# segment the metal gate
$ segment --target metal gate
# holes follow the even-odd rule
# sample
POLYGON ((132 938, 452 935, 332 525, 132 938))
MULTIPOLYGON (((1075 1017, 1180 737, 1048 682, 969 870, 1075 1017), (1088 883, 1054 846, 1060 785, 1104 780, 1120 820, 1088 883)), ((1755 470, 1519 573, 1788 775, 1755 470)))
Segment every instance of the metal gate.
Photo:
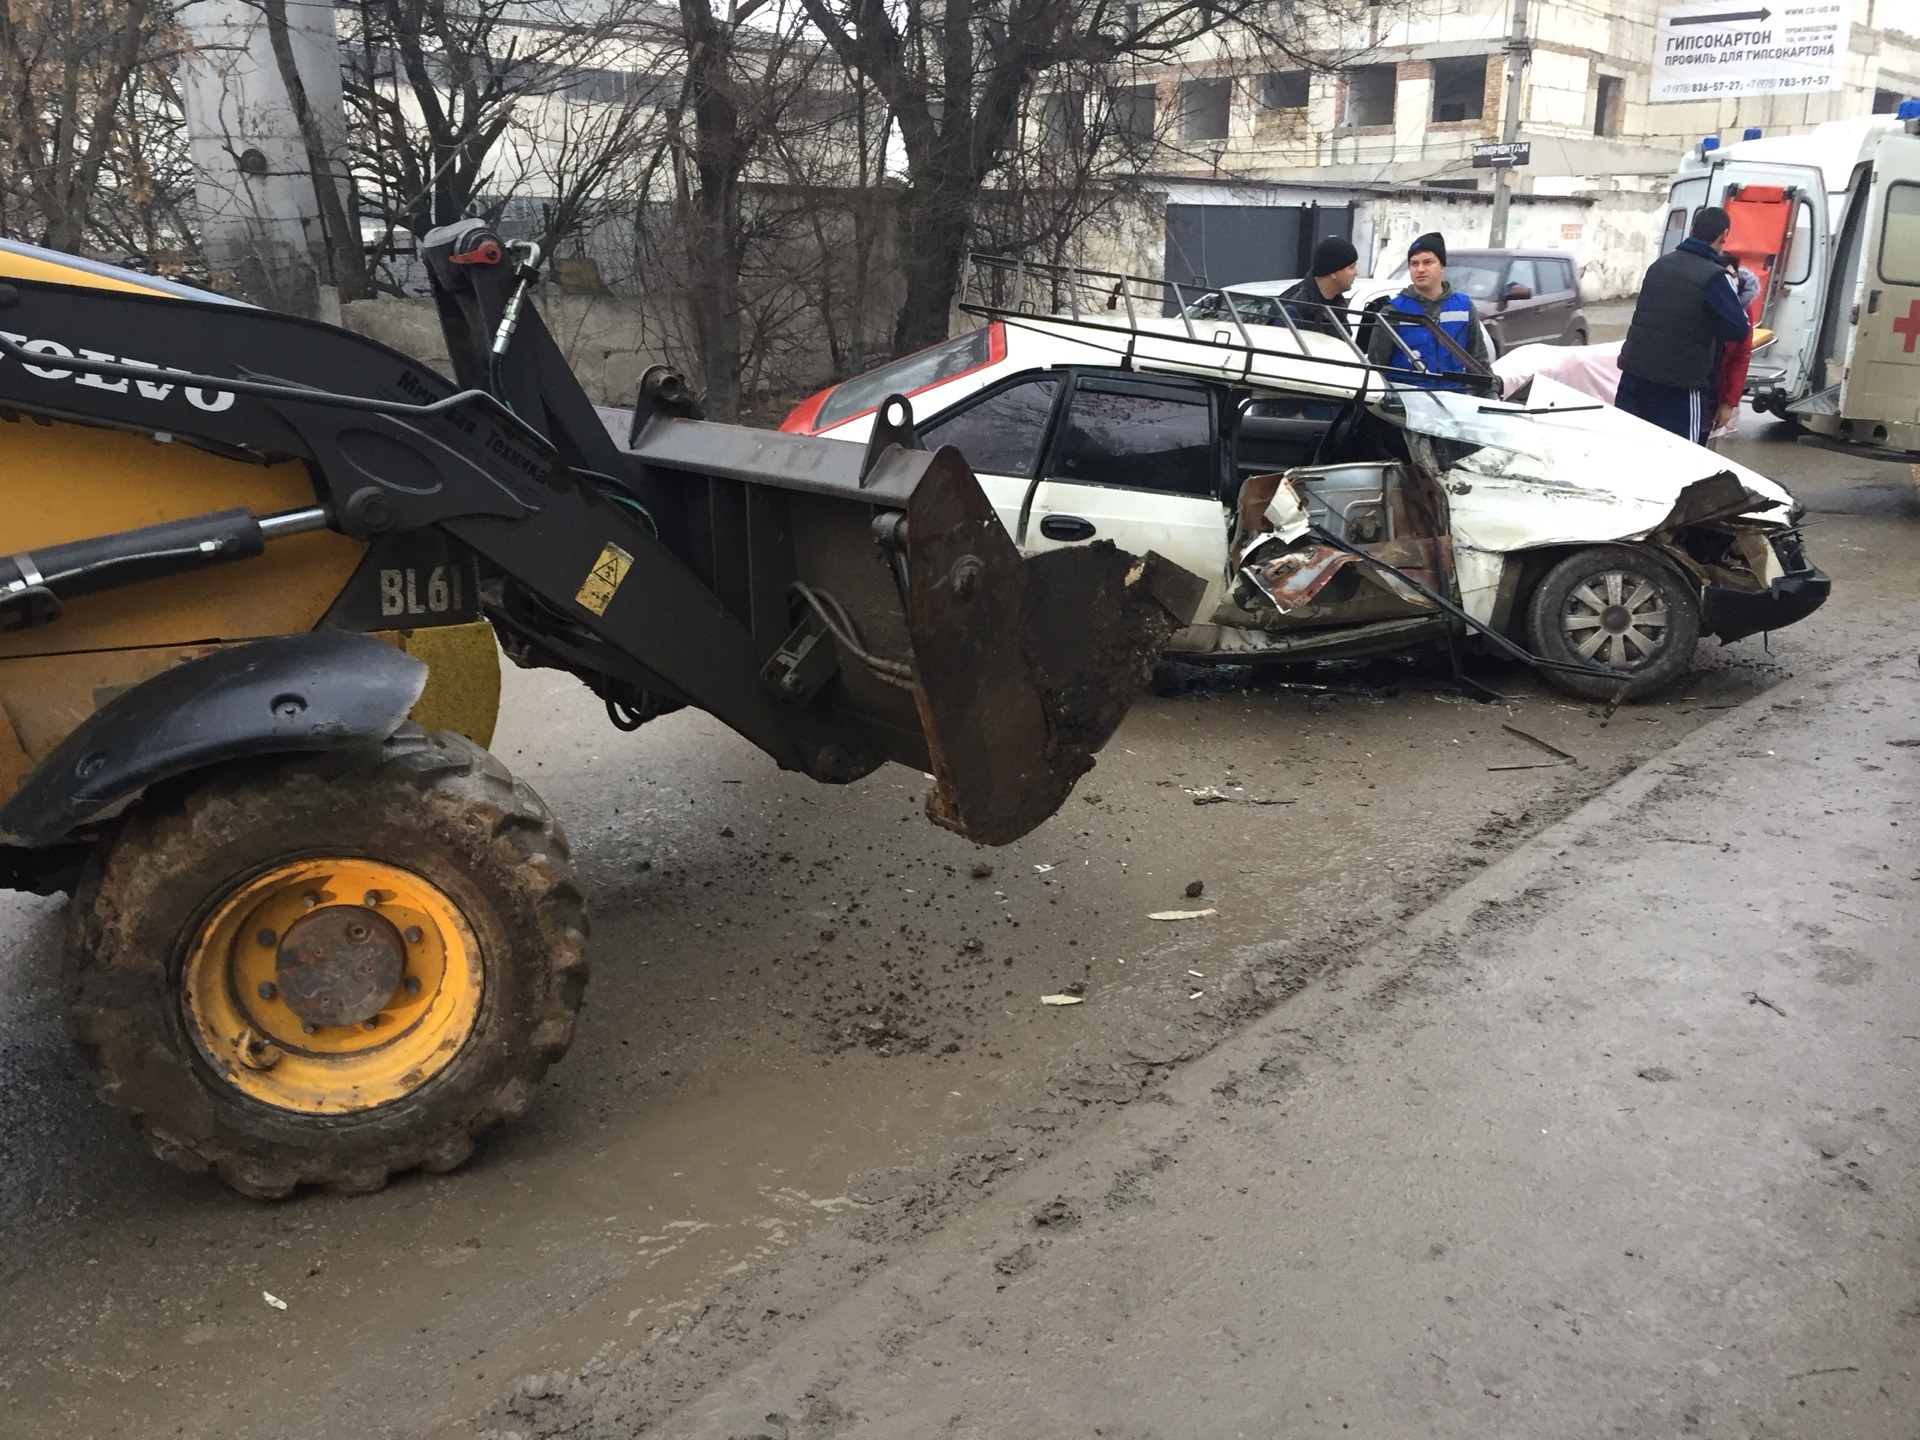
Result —
POLYGON ((1353 205, 1325 206, 1310 204, 1272 206, 1168 204, 1165 223, 1165 278, 1184 287, 1191 284, 1213 289, 1248 282, 1293 279, 1306 274, 1316 244, 1329 236, 1352 238, 1353 205))

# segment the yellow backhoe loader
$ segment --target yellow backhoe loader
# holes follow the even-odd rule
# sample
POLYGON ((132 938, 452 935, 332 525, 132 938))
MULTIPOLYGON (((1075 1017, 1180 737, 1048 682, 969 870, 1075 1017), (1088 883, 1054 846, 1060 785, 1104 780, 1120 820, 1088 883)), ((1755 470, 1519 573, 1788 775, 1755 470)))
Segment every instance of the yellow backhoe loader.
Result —
POLYGON ((1114 729, 1169 634, 1192 618, 1199 580, 1156 557, 1085 548, 1021 557, 957 451, 919 449, 906 403, 894 396, 867 446, 705 422, 678 376, 650 370, 630 415, 591 405, 532 304, 539 257, 476 220, 422 237, 455 379, 357 335, 64 255, 0 241, 0 886, 71 895, 67 945, 74 1024, 105 1099, 133 1118, 161 1157, 265 1198, 308 1184, 364 1192, 401 1170, 458 1166, 482 1129, 525 1111, 542 1073, 567 1050, 586 975, 586 917, 560 825, 488 751, 500 686, 497 656, 573 672, 625 730, 688 704, 711 712, 786 768, 841 784, 892 760, 930 772, 929 817, 983 843, 1006 843, 1052 815, 1114 729))

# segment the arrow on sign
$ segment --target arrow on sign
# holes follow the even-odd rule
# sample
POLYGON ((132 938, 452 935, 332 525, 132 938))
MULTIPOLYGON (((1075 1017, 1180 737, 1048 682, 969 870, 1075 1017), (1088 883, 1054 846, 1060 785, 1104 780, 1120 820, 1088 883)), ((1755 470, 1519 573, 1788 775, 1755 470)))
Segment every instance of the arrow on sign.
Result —
POLYGON ((1757 10, 1696 16, 1676 16, 1669 21, 1671 27, 1751 21, 1765 21, 1771 18, 1770 10, 1762 8, 1757 10))

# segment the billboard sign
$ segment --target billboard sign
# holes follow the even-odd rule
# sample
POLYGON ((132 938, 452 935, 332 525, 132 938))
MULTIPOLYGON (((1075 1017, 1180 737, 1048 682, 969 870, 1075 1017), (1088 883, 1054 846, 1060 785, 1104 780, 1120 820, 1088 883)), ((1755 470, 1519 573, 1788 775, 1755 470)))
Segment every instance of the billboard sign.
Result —
POLYGON ((1773 94, 1814 93, 1839 89, 1850 27, 1850 0, 1694 0, 1658 10, 1648 98, 1655 103, 1773 94))

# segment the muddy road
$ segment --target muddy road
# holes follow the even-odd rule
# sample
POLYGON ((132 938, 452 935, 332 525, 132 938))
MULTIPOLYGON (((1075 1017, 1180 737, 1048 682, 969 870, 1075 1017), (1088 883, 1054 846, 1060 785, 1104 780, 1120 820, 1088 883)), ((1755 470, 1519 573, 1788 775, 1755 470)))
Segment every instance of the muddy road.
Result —
POLYGON ((707 717, 682 713, 622 736, 588 694, 561 676, 510 673, 496 749, 563 817, 594 909, 593 978, 576 1045, 524 1122, 491 1136, 457 1175, 406 1178, 373 1197, 256 1205, 160 1166, 90 1095, 57 1013, 57 903, 0 897, 0 1415, 0 1433, 47 1436, 402 1436, 538 1429, 574 1373, 658 1353, 659 1386, 627 1419, 638 1423, 846 1286, 891 1248, 1213 1040, 1713 715, 1884 628, 1884 606, 1911 596, 1920 566, 1920 497, 1907 470, 1794 446, 1751 418, 1740 457, 1792 485, 1814 511, 1808 546, 1837 583, 1828 609, 1771 644, 1704 645, 1689 681, 1608 721, 1506 666, 1475 662, 1477 677, 1514 697, 1505 707, 1467 701, 1431 661, 1279 674, 1180 673, 1138 707, 1064 812, 1017 845, 988 852, 928 825, 920 811, 923 777, 891 767, 840 791, 785 776, 707 717), (1044 1007, 1040 997, 1078 985, 1086 1003, 1044 1007), (1578 757, 1566 765, 1516 729, 1578 757))

